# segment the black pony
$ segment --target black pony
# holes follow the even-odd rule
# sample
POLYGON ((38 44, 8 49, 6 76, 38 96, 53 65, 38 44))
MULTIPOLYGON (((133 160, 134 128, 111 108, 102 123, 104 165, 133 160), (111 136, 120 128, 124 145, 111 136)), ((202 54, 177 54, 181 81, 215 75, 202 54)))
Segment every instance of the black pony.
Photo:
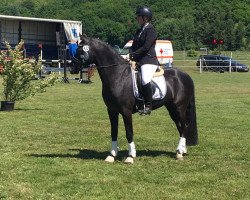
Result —
MULTIPOLYGON (((82 35, 77 52, 76 58, 74 61, 76 64, 81 65, 93 63, 95 64, 102 82, 102 95, 108 111, 111 127, 111 131, 112 145, 110 154, 106 159, 107 162, 114 162, 118 152, 117 142, 118 130, 118 117, 121 113, 124 122, 128 144, 129 154, 125 161, 127 163, 133 163, 133 160, 136 156, 136 152, 135 145, 133 141, 133 133, 132 114, 136 112, 136 100, 134 96, 131 69, 129 62, 124 59, 111 47, 98 39, 90 38, 85 35, 82 35)), ((183 159, 183 154, 187 153, 186 145, 196 145, 198 142, 198 137, 196 121, 196 113, 195 102, 194 85, 192 80, 188 74, 177 69, 172 68, 165 70, 164 75, 167 86, 167 95, 161 100, 153 101, 152 109, 156 109, 162 106, 166 107, 172 119, 175 123, 179 132, 180 137, 176 152, 176 159, 183 159)))

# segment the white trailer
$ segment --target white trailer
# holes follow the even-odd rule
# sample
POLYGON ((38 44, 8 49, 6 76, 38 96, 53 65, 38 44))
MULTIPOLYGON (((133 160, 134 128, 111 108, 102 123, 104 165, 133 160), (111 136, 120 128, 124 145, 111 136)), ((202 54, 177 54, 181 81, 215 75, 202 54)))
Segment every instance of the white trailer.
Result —
POLYGON ((65 49, 66 45, 69 40, 79 40, 79 34, 82 34, 82 23, 79 21, 52 19, 36 18, 16 16, 0 15, 0 49, 3 50, 5 49, 4 40, 7 40, 12 46, 16 46, 22 38, 24 41, 24 46, 26 53, 26 57, 34 57, 41 53, 40 48, 42 48, 42 58, 43 62, 63 62, 65 49))

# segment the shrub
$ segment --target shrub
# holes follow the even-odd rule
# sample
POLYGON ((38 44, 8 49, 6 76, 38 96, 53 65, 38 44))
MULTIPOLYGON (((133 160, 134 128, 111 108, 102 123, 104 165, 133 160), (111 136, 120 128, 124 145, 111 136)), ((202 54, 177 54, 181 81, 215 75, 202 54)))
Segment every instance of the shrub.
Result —
POLYGON ((10 45, 6 40, 5 42, 6 48, 7 46, 7 51, 3 51, 0 55, 0 63, 3 67, 3 73, 2 71, 3 79, 3 87, 4 85, 3 94, 4 100, 9 101, 15 101, 22 100, 28 97, 33 96, 37 93, 46 92, 45 88, 53 85, 57 81, 57 77, 53 74, 45 79, 35 80, 37 74, 42 68, 42 64, 39 58, 37 62, 35 59, 27 59, 23 58, 23 53, 22 49, 24 43, 23 39, 19 44, 17 44, 13 50, 10 45))
POLYGON ((187 51, 187 56, 190 57, 197 57, 198 54, 197 53, 195 50, 192 49, 187 51))

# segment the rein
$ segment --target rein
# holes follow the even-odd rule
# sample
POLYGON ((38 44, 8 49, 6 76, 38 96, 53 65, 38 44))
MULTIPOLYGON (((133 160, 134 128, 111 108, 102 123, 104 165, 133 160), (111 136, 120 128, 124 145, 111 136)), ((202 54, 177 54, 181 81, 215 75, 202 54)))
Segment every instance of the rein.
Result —
MULTIPOLYGON (((129 63, 124 62, 122 63, 121 63, 117 64, 119 63, 107 65, 102 65, 95 68, 104 68, 115 67, 119 65, 127 64, 129 63)), ((77 58, 73 58, 77 63, 81 63, 82 62, 78 59, 77 58)))
POLYGON ((129 63, 123 63, 119 64, 115 64, 107 65, 99 66, 96 68, 104 68, 115 67, 119 65, 127 64, 129 63))

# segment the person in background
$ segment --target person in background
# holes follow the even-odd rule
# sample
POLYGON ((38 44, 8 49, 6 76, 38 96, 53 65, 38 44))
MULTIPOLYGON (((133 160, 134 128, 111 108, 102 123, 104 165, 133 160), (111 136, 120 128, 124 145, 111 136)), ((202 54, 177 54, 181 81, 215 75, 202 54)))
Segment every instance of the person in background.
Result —
POLYGON ((139 107, 138 112, 142 115, 148 115, 151 113, 152 105, 152 95, 151 80, 158 67, 158 61, 156 55, 155 47, 157 36, 156 30, 150 22, 152 18, 152 12, 149 7, 144 6, 140 7, 136 10, 136 19, 140 27, 135 33, 129 56, 130 60, 135 61, 139 67, 141 72, 142 80, 142 90, 144 101, 145 106, 139 107))
POLYGON ((78 46, 75 40, 70 40, 68 44, 69 54, 70 57, 75 57, 78 46))
MULTIPOLYGON (((78 46, 76 40, 69 40, 67 47, 68 51, 69 59, 72 60, 75 58, 76 53, 78 46)), ((72 63, 74 62, 70 62, 70 73, 73 74, 78 74, 80 69, 78 69, 80 68, 72 63)))

